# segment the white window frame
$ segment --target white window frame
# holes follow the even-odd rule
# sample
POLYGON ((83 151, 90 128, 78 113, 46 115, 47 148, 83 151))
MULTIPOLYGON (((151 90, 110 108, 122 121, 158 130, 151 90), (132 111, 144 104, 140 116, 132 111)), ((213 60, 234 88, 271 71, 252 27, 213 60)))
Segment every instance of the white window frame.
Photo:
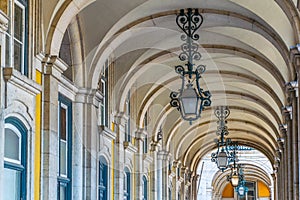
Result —
POLYGON ((5 32, 6 37, 10 38, 9 39, 9 48, 10 48, 8 57, 10 66, 5 66, 8 67, 14 67, 15 69, 14 56, 14 47, 15 41, 20 44, 22 45, 21 56, 21 73, 24 74, 25 72, 25 47, 25 25, 26 21, 25 19, 26 11, 25 7, 22 3, 17 0, 12 0, 14 1, 9 1, 9 15, 10 21, 9 19, 10 32, 5 32), (14 28, 15 10, 15 6, 17 6, 21 8, 22 12, 22 41, 19 40, 15 38, 14 34, 15 32, 14 28))
POLYGON ((23 45, 22 46, 21 53, 21 67, 20 71, 23 75, 25 72, 25 28, 25 22, 26 24, 25 17, 26 11, 25 7, 22 3, 17 0, 13 0, 15 1, 10 1, 9 9, 10 9, 9 13, 10 17, 10 33, 6 33, 6 36, 9 37, 10 48, 8 59, 11 61, 9 62, 11 66, 7 66, 10 67, 14 67, 15 69, 14 56, 14 47, 15 41, 19 44, 23 45), (14 28, 15 10, 15 6, 17 6, 21 8, 22 12, 22 41, 16 39, 14 34, 15 32, 14 28))
MULTIPOLYGON (((59 140, 58 147, 59 153, 58 158, 59 156, 58 168, 58 176, 62 177, 67 178, 68 170, 68 122, 68 106, 61 102, 59 102, 58 117, 59 120, 60 118, 60 108, 62 108, 66 110, 66 140, 62 140, 60 136, 60 126, 59 129, 59 140), (65 143, 67 148, 66 149, 65 153, 66 163, 66 174, 62 174, 60 166, 61 163, 60 162, 61 157, 60 156, 61 155, 60 152, 61 151, 60 144, 62 142, 64 142, 65 143)), ((59 122, 60 124, 60 121, 59 122)))

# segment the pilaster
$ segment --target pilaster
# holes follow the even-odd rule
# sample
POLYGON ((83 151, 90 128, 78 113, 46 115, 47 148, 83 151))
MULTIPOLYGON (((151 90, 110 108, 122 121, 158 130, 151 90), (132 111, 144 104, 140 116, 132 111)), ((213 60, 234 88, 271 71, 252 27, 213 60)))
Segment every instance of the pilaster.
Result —
POLYGON ((75 181, 72 182, 73 194, 73 199, 93 199, 97 197, 97 163, 98 159, 97 156, 98 148, 97 150, 98 132, 98 120, 97 112, 98 114, 97 99, 97 94, 96 90, 92 89, 84 88, 80 88, 76 93, 75 100, 73 104, 73 110, 74 108, 73 117, 73 156, 72 163, 73 169, 73 177, 75 181))
POLYGON ((300 115, 300 106, 299 93, 299 89, 298 84, 300 80, 300 54, 299 43, 298 45, 297 43, 296 48, 291 49, 290 54, 290 58, 294 67, 296 70, 296 79, 288 84, 287 87, 291 92, 291 93, 294 97, 293 106, 294 113, 293 114, 294 119, 293 122, 293 146, 294 152, 293 159, 295 160, 293 163, 294 172, 295 172, 293 181, 294 183, 294 194, 293 192, 294 198, 292 199, 299 199, 300 197, 299 193, 300 189, 300 183, 299 185, 300 179, 299 169, 300 161, 300 156, 299 152, 300 148, 300 115))
POLYGON ((180 188, 180 184, 182 180, 180 178, 180 170, 181 162, 177 161, 174 161, 173 163, 172 170, 175 175, 172 180, 172 200, 179 200, 180 190, 179 192, 180 188))
POLYGON ((292 199, 293 190, 292 186, 293 174, 292 147, 292 130, 293 128, 292 123, 293 113, 293 109, 291 105, 291 99, 289 96, 288 101, 289 99, 288 105, 282 108, 282 112, 283 118, 285 122, 287 125, 287 129, 286 136, 284 142, 283 161, 283 165, 280 166, 284 168, 285 179, 283 179, 284 181, 284 188, 285 188, 284 192, 285 196, 284 199, 292 199))
POLYGON ((43 68, 43 98, 43 117, 42 146, 42 161, 41 178, 42 186, 41 195, 41 199, 57 199, 57 183, 58 161, 58 102, 58 77, 62 70, 58 68, 54 65, 56 58, 55 56, 46 56, 42 62, 43 68))
POLYGON ((158 199, 167 199, 168 195, 168 168, 170 155, 168 151, 162 150, 161 149, 158 153, 158 182, 159 180, 158 189, 158 199))
POLYGON ((158 156, 157 156, 160 145, 160 144, 156 142, 152 142, 150 145, 150 155, 153 159, 153 161, 150 165, 150 197, 149 199, 155 200, 159 200, 158 195, 158 185, 157 187, 158 179, 158 156))
MULTIPOLYGON (((196 200, 197 199, 198 185, 197 185, 200 175, 199 175, 194 172, 193 174, 192 172, 191 182, 192 180, 192 188, 191 195, 192 199, 196 200)), ((215 192, 211 193, 214 194, 214 193, 215 192)))
POLYGON ((4 167, 4 115, 3 111, 5 107, 4 98, 5 100, 4 87, 3 70, 5 63, 5 36, 4 32, 7 30, 8 24, 8 19, 4 13, 0 12, 0 48, 1 46, 0 57, 0 200, 2 200, 2 196, 1 194, 4 194, 4 191, 2 191, 2 184, 4 184, 2 178, 4 167))
POLYGON ((125 159, 124 152, 124 148, 123 144, 125 137, 125 124, 127 121, 127 116, 123 113, 119 113, 114 117, 115 121, 116 142, 115 145, 115 154, 114 158, 115 166, 114 180, 115 178, 114 187, 114 199, 117 200, 123 200, 124 198, 124 191, 123 187, 124 183, 124 173, 123 175, 125 159))
POLYGON ((143 142, 147 134, 146 133, 143 129, 138 129, 136 132, 136 139, 135 144, 137 148, 137 153, 134 154, 135 164, 135 185, 133 186, 135 191, 136 191, 135 196, 135 200, 143 200, 143 188, 142 179, 144 171, 143 164, 143 142))

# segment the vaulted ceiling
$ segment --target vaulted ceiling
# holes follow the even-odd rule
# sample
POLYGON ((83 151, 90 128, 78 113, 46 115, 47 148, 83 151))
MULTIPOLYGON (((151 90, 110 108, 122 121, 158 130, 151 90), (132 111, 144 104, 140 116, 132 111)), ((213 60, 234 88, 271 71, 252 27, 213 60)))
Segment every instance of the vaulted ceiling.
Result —
MULTIPOLYGON (((80 74, 84 87, 96 87, 104 62, 108 56, 113 59, 114 69, 113 99, 112 104, 114 113, 124 111, 126 97, 130 89, 133 110, 131 119, 136 123, 136 127, 143 127, 144 114, 148 112, 150 123, 148 131, 151 136, 157 134, 161 126, 163 134, 162 147, 168 151, 185 165, 195 170, 201 158, 216 147, 214 141, 216 137, 216 118, 213 113, 215 107, 221 105, 229 106, 231 113, 228 119, 229 137, 244 145, 254 147, 262 152, 274 163, 278 147, 277 140, 280 136, 279 125, 284 123, 282 108, 287 104, 286 89, 286 83, 292 81, 295 77, 295 71, 289 59, 289 49, 299 42, 297 28, 300 24, 294 16, 298 14, 293 1, 255 0, 224 0, 220 1, 208 0, 151 0, 147 1, 137 0, 112 0, 108 1, 100 0, 86 2, 78 0, 62 4, 52 8, 54 13, 49 22, 49 27, 45 37, 59 37, 58 41, 62 40, 59 33, 64 32, 74 20, 79 24, 77 32, 70 33, 71 40, 75 41, 76 34, 80 34, 81 52, 72 56, 82 56, 83 69, 80 74), (191 125, 187 122, 181 119, 179 112, 169 104, 170 100, 169 95, 171 91, 177 91, 181 85, 180 77, 174 72, 174 65, 183 64, 178 58, 181 42, 180 37, 181 33, 175 22, 176 14, 183 8, 198 8, 204 18, 204 22, 198 32, 200 36, 199 42, 202 59, 196 63, 206 65, 206 70, 201 81, 202 86, 210 91, 212 95, 212 106, 202 112, 201 118, 191 125), (63 18, 56 20, 57 16, 70 16, 74 18, 63 18), (64 9, 65 14, 59 12, 64 9), (57 28, 53 30, 53 23, 57 28)), ((56 53, 55 43, 46 41, 47 47, 46 51, 56 53)))

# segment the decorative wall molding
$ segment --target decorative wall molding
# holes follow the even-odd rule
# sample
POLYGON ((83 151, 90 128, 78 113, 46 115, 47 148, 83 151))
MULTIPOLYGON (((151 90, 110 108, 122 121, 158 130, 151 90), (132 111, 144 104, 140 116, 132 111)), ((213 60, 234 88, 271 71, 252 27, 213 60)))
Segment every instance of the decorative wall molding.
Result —
POLYGON ((14 68, 7 67, 5 68, 3 68, 3 73, 4 79, 5 81, 14 85, 20 89, 26 91, 30 94, 35 96, 35 95, 39 94, 42 90, 42 86, 30 79, 24 75, 22 75, 19 71, 12 69, 14 68))

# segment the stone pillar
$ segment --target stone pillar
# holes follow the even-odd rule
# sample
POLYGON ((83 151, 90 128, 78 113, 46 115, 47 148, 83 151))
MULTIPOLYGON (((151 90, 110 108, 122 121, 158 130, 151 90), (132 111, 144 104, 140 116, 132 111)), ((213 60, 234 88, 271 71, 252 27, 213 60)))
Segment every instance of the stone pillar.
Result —
POLYGON ((178 161, 174 161, 173 163, 172 170, 175 175, 172 180, 172 200, 178 200, 178 194, 180 189, 180 185, 179 182, 181 181, 180 178, 180 169, 181 163, 178 161))
POLYGON ((2 180, 2 176, 4 168, 4 114, 3 112, 5 108, 5 96, 4 92, 5 90, 4 85, 5 85, 3 77, 3 70, 5 63, 5 36, 4 32, 7 30, 8 19, 4 16, 4 14, 0 12, 0 48, 1 46, 0 55, 0 200, 2 200, 3 199, 1 194, 5 193, 2 190, 2 185, 5 184, 2 180))
POLYGON ((190 200, 192 198, 191 191, 191 174, 190 170, 186 167, 185 171, 184 184, 184 193, 183 200, 190 200))
POLYGON ((290 96, 292 105, 292 119, 291 142, 291 146, 292 152, 291 150, 292 156, 291 161, 293 174, 292 175, 292 189, 293 187, 292 194, 292 199, 297 200, 299 199, 299 157, 298 140, 299 142, 298 133, 298 100, 298 81, 293 81, 289 83, 288 82, 287 87, 290 92, 290 96))
POLYGON ((300 88, 299 90, 298 84, 300 80, 300 52, 298 46, 299 46, 297 43, 296 48, 291 49, 290 54, 290 58, 292 62, 293 66, 296 70, 296 81, 293 81, 287 84, 288 88, 289 89, 294 93, 293 95, 295 96, 293 104, 293 112, 294 110, 293 117, 293 124, 294 129, 293 131, 294 135, 293 142, 295 155, 293 155, 293 159, 295 159, 294 168, 295 176, 293 182, 294 180, 294 198, 292 199, 299 199, 300 183, 299 185, 300 179, 299 169, 300 167, 300 156, 299 152, 300 148, 300 103, 299 97, 300 88))
POLYGON ((42 139, 41 137, 42 144, 41 155, 42 153, 41 166, 41 180, 42 184, 41 193, 41 199, 57 199, 57 183, 58 161, 58 102, 58 80, 64 69, 59 68, 58 66, 54 65, 56 58, 55 56, 50 56, 45 58, 42 64, 44 69, 43 80, 43 110, 42 139))
POLYGON ((286 193, 285 199, 292 199, 293 190, 292 186, 293 176, 293 165, 292 154, 292 128, 293 130, 292 124, 292 120, 291 122, 292 116, 292 108, 290 105, 283 107, 282 113, 283 111, 283 117, 287 126, 287 132, 284 145, 284 155, 283 160, 284 158, 285 179, 285 195, 286 193))
POLYGON ((153 159, 153 161, 150 166, 150 198, 148 199, 154 200, 158 200, 158 185, 157 187, 158 179, 158 166, 157 161, 158 159, 157 154, 159 147, 159 143, 152 142, 151 145, 150 151, 150 155, 153 159))
POLYGON ((181 187, 180 193, 181 199, 184 200, 185 200, 187 195, 186 192, 186 184, 188 184, 187 178, 188 168, 185 166, 181 166, 180 175, 182 181, 181 184, 180 189, 181 187))
POLYGON ((137 153, 135 153, 135 184, 133 187, 133 188, 136 192, 135 193, 135 200, 143 200, 142 193, 143 195, 143 187, 142 180, 144 172, 143 161, 143 143, 146 136, 146 134, 143 129, 138 129, 138 130, 136 133, 136 139, 135 143, 138 150, 137 149, 137 153))
POLYGON ((74 121, 73 130, 73 163, 73 179, 77 181, 72 181, 73 193, 73 199, 93 199, 97 198, 97 189, 98 185, 97 178, 97 165, 98 167, 97 148, 98 124, 97 120, 98 116, 97 114, 98 112, 99 99, 95 89, 88 89, 80 88, 76 95, 75 101, 73 104, 73 116, 74 121))
POLYGON ((73 118, 74 124, 76 124, 77 125, 73 127, 73 152, 72 154, 77 156, 73 156, 72 169, 73 180, 77 180, 76 181, 72 181, 72 189, 73 193, 71 198, 75 200, 79 200, 83 198, 83 167, 83 143, 82 139, 84 134, 83 121, 84 123, 84 108, 83 103, 75 101, 73 104, 73 108, 74 112, 73 118))
POLYGON ((200 176, 194 172, 191 178, 192 182, 192 185, 191 196, 193 200, 197 200, 198 190, 198 180, 200 176))
POLYGON ((271 199, 272 199, 276 200, 278 196, 277 193, 277 170, 272 174, 271 174, 273 181, 273 187, 270 188, 271 194, 271 199))
POLYGON ((124 190, 123 186, 124 180, 124 165, 125 161, 124 156, 124 147, 123 143, 125 138, 125 123, 127 122, 127 118, 125 114, 123 113, 118 113, 115 117, 115 129, 117 136, 116 134, 115 153, 114 159, 115 165, 115 172, 114 176, 115 180, 114 185, 114 200, 123 200, 124 198, 124 190))
POLYGON ((159 175, 158 179, 159 183, 158 188, 159 193, 158 194, 158 199, 167 199, 168 195, 168 171, 169 159, 170 155, 169 152, 165 151, 166 150, 162 150, 158 152, 158 164, 159 162, 158 171, 158 175, 159 175))
POLYGON ((83 163, 84 170, 83 174, 84 176, 84 182, 83 187, 85 190, 83 195, 85 199, 97 199, 97 190, 98 186, 97 179, 97 168, 98 164, 97 151, 97 142, 98 130, 97 113, 97 108, 94 103, 94 99, 95 97, 96 91, 91 89, 81 89, 80 91, 81 95, 85 98, 84 103, 84 110, 85 116, 84 114, 85 121, 84 125, 83 150, 83 163))
POLYGON ((285 184, 286 177, 285 164, 286 160, 285 155, 285 146, 287 130, 287 124, 282 124, 279 126, 280 134, 280 138, 277 140, 279 148, 277 151, 278 157, 277 156, 278 172, 278 181, 277 179, 278 187, 278 199, 284 199, 286 195, 285 193, 286 191, 285 184))

